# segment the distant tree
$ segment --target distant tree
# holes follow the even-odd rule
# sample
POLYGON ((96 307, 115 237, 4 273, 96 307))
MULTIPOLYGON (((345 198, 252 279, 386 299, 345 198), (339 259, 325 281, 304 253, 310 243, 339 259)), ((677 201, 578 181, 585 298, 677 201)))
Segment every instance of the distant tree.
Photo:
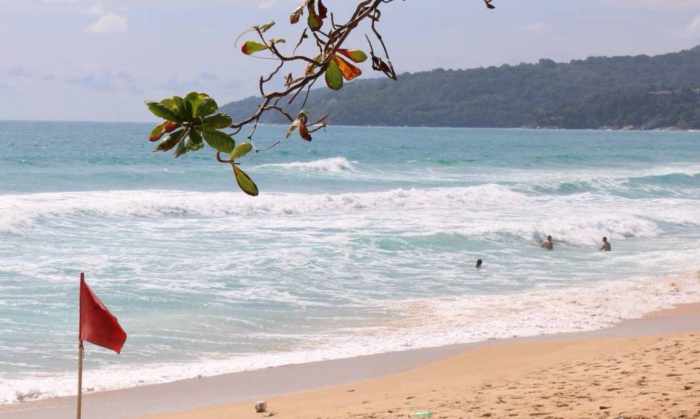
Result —
MULTIPOLYGON (((305 25, 293 47, 283 39, 268 36, 276 22, 257 25, 245 32, 254 35, 256 39, 245 41, 240 49, 245 55, 264 54, 277 63, 269 74, 261 76, 258 82, 261 102, 252 114, 237 121, 221 111, 215 100, 205 93, 192 92, 183 97, 175 96, 156 102, 146 102, 153 115, 163 119, 151 132, 150 141, 157 142, 156 151, 174 151, 175 157, 201 149, 207 144, 215 150, 217 162, 232 166, 239 187, 249 195, 258 196, 258 188, 254 182, 239 166, 239 160, 255 148, 253 140, 257 128, 263 117, 269 113, 277 113, 290 123, 286 133, 287 138, 296 131, 303 140, 312 141, 312 133, 327 125, 327 115, 319 117, 312 123, 305 109, 311 89, 323 77, 328 88, 336 91, 343 88, 344 83, 360 76, 363 71, 356 65, 370 59, 373 70, 382 73, 390 79, 396 80, 397 75, 384 40, 379 30, 383 6, 395 0, 360 0, 350 18, 344 22, 338 22, 333 12, 320 0, 303 0, 290 14, 290 24, 296 25, 305 17, 305 25), (350 35, 363 25, 370 33, 364 35, 368 43, 369 55, 363 50, 344 46, 350 35), (298 53, 301 46, 311 44, 316 53, 310 54, 298 53), (248 129, 245 142, 237 143, 233 137, 244 131, 248 129), (289 113, 292 105, 299 112, 289 113), (233 129, 231 134, 224 129, 233 129)), ((488 9, 494 9, 493 0, 481 0, 488 9)))
MULTIPOLYGON (((560 63, 545 59, 536 63, 462 70, 438 70, 401 74, 398 82, 380 78, 361 80, 348 86, 339 92, 325 89, 315 89, 304 109, 311 114, 330 113, 334 123, 348 125, 486 127, 631 128, 639 129, 676 128, 700 129, 700 50, 700 46, 693 49, 650 57, 606 57, 560 63)), ((260 99, 255 97, 222 106, 222 110, 236 119, 245 118, 257 109, 260 99)), ((265 122, 283 123, 287 120, 279 114, 273 113, 266 116, 265 122)), ((298 113, 302 108, 290 107, 290 113, 298 113)))

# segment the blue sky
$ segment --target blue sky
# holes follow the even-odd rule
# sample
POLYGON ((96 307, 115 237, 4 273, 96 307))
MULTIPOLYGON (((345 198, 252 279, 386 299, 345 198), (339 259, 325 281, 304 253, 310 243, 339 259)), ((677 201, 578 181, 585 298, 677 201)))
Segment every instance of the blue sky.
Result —
MULTIPOLYGON (((272 20, 279 22, 277 30, 282 37, 288 37, 296 31, 287 24, 288 14, 300 0, 0 0, 0 105, 0 119, 133 121, 150 120, 142 101, 198 90, 207 91, 222 103, 255 94, 257 78, 271 63, 242 56, 233 43, 237 35, 250 26, 272 20)), ((408 0, 386 5, 383 25, 394 63, 401 72, 445 68, 460 68, 528 62, 547 57, 562 61, 596 55, 654 54, 679 50, 700 44, 700 0, 496 0, 497 11, 486 11, 480 0, 408 0)), ((341 14, 356 2, 349 0, 326 0, 328 7, 337 8, 341 14)))

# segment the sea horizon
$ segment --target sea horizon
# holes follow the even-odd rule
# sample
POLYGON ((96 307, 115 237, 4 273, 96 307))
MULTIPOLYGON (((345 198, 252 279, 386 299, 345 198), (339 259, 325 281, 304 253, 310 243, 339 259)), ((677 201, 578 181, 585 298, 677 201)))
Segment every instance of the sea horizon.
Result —
MULTIPOLYGON (((523 126, 503 127, 481 126, 455 126, 443 125, 439 126, 421 125, 357 125, 331 124, 335 128, 367 128, 382 129, 387 128, 444 129, 458 129, 515 130, 552 131, 565 131, 580 132, 593 131, 636 132, 665 132, 694 133, 700 130, 693 128, 665 127, 646 129, 633 127, 625 128, 608 127, 588 128, 574 128, 542 126, 543 127, 523 126)), ((54 120, 28 119, 0 119, 0 123, 27 123, 84 124, 140 124, 152 126, 153 122, 146 120, 141 121, 135 120, 68 120, 58 119, 54 120)), ((258 126, 281 127, 287 128, 289 126, 282 123, 275 123, 261 122, 258 126)))

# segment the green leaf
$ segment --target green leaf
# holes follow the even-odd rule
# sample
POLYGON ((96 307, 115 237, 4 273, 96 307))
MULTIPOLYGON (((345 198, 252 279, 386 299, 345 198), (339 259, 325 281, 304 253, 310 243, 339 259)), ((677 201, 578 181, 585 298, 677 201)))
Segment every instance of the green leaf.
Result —
POLYGON ((147 106, 150 111, 156 116, 165 119, 169 121, 180 122, 179 116, 168 107, 160 103, 156 102, 147 102, 147 106))
POLYGON ((191 92, 186 95, 185 100, 188 104, 192 111, 191 111, 194 118, 197 114, 198 108, 204 100, 208 97, 206 94, 202 94, 197 92, 191 92))
POLYGON ((205 96, 201 101, 194 109, 194 117, 196 118, 201 117, 205 117, 215 113, 218 109, 218 104, 214 100, 207 96, 205 96))
POLYGON ((259 192, 257 185, 254 182, 248 175, 235 164, 232 164, 233 169, 236 180, 238 184, 242 191, 249 195, 254 196, 258 196, 259 192))
POLYGON ((167 98, 162 100, 161 99, 160 104, 161 104, 169 109, 173 112, 177 114, 178 110, 177 104, 174 99, 175 98, 167 98))
POLYGON ((193 107, 191 103, 185 99, 184 98, 182 102, 182 106, 184 109, 184 113, 186 117, 186 120, 191 121, 194 119, 194 111, 193 107))
POLYGON ((190 132, 190 139, 193 144, 203 145, 203 140, 202 135, 197 128, 192 128, 190 132))
POLYGON ((203 133, 205 141, 213 148, 218 151, 223 153, 230 154, 235 148, 235 141, 227 134, 221 131, 216 130, 212 129, 204 129, 203 133))
POLYGON ((320 30, 323 24, 322 20, 313 10, 309 10, 308 23, 309 27, 314 31, 316 31, 320 30))
POLYGON ((180 143, 184 135, 186 130, 180 129, 170 134, 168 138, 160 143, 156 149, 156 151, 161 151, 165 152, 170 150, 180 143))
POLYGON ((160 101, 160 104, 164 106, 174 113, 178 117, 178 122, 182 122, 191 119, 188 115, 184 105, 184 100, 178 96, 174 96, 160 101))
POLYGON ((356 63, 361 63, 367 60, 367 55, 361 50, 356 50, 338 49, 337 52, 345 56, 350 59, 356 63))
POLYGON ((207 128, 219 129, 223 129, 232 126, 233 121, 231 117, 227 115, 219 113, 220 114, 213 115, 204 119, 203 126, 207 128))
POLYGON ((336 90, 340 90, 343 86, 343 76, 341 71, 335 59, 332 59, 329 63, 325 73, 325 78, 327 86, 331 89, 336 90))
POLYGON ((241 50, 244 54, 249 55, 268 49, 264 44, 258 42, 252 41, 246 41, 243 45, 241 49, 241 50))
POLYGON ((172 96, 172 100, 174 104, 174 110, 180 118, 184 121, 188 121, 192 119, 192 114, 191 109, 188 109, 188 106, 183 98, 178 96, 172 96))
POLYGON ((199 101, 200 96, 203 95, 197 92, 189 92, 185 97, 185 101, 190 103, 193 107, 195 103, 195 102, 199 101))
POLYGON ((204 146, 204 142, 196 142, 196 139, 195 141, 191 135, 185 142, 186 147, 188 152, 193 151, 197 151, 203 148, 204 146))
POLYGON ((265 24, 255 26, 255 28, 261 32, 262 33, 264 33, 270 29, 275 25, 275 22, 273 21, 270 22, 265 24))
POLYGON ((189 151, 185 143, 185 141, 180 141, 174 153, 175 158, 177 158, 185 154, 189 151))
POLYGON ((242 157, 248 154, 252 149, 252 144, 248 143, 243 143, 238 145, 230 155, 232 161, 233 160, 237 160, 242 157))
POLYGON ((191 92, 186 96, 185 101, 188 103, 192 110, 192 117, 197 118, 207 116, 212 114, 218 110, 218 104, 205 93, 191 92))

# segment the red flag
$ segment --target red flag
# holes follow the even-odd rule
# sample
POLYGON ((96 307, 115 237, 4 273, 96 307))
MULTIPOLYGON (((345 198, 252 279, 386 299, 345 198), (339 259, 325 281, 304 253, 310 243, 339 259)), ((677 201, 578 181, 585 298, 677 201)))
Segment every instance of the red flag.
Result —
POLYGON ((99 346, 105 347, 114 351, 119 354, 126 340, 127 335, 120 325, 117 318, 113 315, 108 310, 98 297, 94 294, 85 281, 83 272, 81 273, 80 296, 80 314, 79 337, 80 341, 87 341, 99 346))

